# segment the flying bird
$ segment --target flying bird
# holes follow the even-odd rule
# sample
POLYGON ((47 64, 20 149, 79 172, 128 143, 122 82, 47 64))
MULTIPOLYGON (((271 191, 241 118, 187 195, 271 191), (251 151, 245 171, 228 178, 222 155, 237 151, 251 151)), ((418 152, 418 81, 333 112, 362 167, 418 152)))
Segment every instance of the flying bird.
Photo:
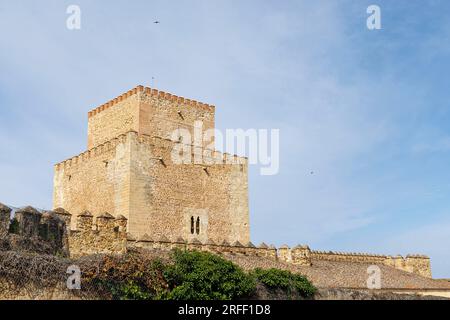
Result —
POLYGON ((154 24, 159 24, 161 22, 158 21, 154 21, 154 24))

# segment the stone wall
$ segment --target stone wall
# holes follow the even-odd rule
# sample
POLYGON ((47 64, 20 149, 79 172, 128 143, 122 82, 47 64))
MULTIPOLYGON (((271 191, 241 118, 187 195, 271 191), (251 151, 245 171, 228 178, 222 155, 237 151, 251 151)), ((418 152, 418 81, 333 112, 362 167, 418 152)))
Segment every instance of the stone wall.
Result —
POLYGON ((121 215, 114 217, 108 213, 105 213, 95 218, 90 212, 85 212, 76 216, 76 229, 70 231, 69 238, 69 248, 71 257, 78 257, 91 254, 108 253, 115 253, 120 254, 126 252, 126 237, 127 219, 121 215))
POLYGON ((431 271, 430 260, 428 256, 422 255, 408 255, 405 257, 399 256, 386 256, 384 263, 386 265, 394 267, 394 268, 422 275, 423 276, 431 278, 432 276, 431 271))
POLYGON ((300 245, 290 248, 285 245, 277 249, 273 246, 270 247, 263 243, 256 248, 251 242, 245 245, 237 242, 231 245, 227 243, 217 243, 210 241, 203 243, 196 239, 190 241, 180 238, 174 242, 166 238, 155 240, 146 235, 138 239, 131 237, 128 238, 128 246, 144 248, 152 250, 168 250, 176 248, 191 250, 207 251, 220 254, 227 253, 241 255, 254 256, 263 257, 303 266, 311 266, 317 261, 323 260, 330 261, 360 263, 379 265, 386 265, 401 270, 417 274, 426 277, 431 278, 431 270, 429 257, 421 255, 409 255, 404 258, 400 256, 392 257, 392 256, 361 253, 352 253, 315 251, 304 245, 300 245))
POLYGON ((0 203, 0 250, 9 250, 28 251, 40 253, 51 254, 68 255, 67 230, 65 221, 66 215, 59 212, 47 211, 42 213, 34 208, 30 207, 21 208, 15 212, 13 219, 11 219, 11 215, 12 209, 0 203))
MULTIPOLYGON (((193 155, 200 152, 208 164, 178 164, 173 161, 172 153, 176 145, 181 143, 166 139, 141 135, 132 131, 55 166, 54 191, 54 207, 63 207, 71 212, 79 212, 90 211, 95 217, 107 211, 114 215, 123 214, 128 220, 128 231, 137 236, 148 234, 154 238, 164 235, 173 240, 180 236, 187 239, 198 238, 205 242, 210 239, 219 242, 225 240, 230 242, 239 241, 244 243, 250 241, 248 202, 248 168, 247 159, 191 145, 183 144, 182 148, 189 150, 193 155), (190 221, 199 219, 200 227, 192 233, 190 221)), ((72 228, 76 227, 73 220, 72 228)))
POLYGON ((202 243, 198 240, 194 239, 191 241, 187 241, 181 237, 177 240, 173 242, 163 238, 158 240, 154 240, 146 236, 136 239, 134 237, 128 236, 127 247, 140 248, 151 250, 161 250, 168 251, 174 249, 206 251, 218 254, 229 254, 255 256, 277 260, 277 250, 274 246, 269 246, 263 243, 257 247, 250 242, 244 245, 238 242, 230 244, 225 241, 221 243, 216 243, 213 241, 208 241, 208 243, 202 243))
POLYGON ((408 255, 405 257, 399 256, 380 255, 364 253, 348 253, 327 251, 329 252, 321 251, 311 251, 311 259, 314 260, 339 261, 346 262, 355 262, 375 264, 381 264, 393 267, 397 269, 418 274, 427 277, 431 278, 431 270, 430 259, 428 256, 420 255, 408 255))
POLYGON ((174 241, 180 236, 188 240, 196 238, 203 242, 210 240, 217 242, 227 241, 231 243, 235 241, 246 243, 250 240, 248 203, 247 166, 247 159, 209 151, 203 148, 185 144, 182 148, 189 147, 191 154, 200 153, 211 163, 214 159, 214 164, 176 164, 172 159, 172 152, 176 144, 172 140, 140 135, 132 142, 131 163, 131 185, 129 229, 130 233, 138 237, 147 234, 156 239, 165 236, 174 241))
MULTIPOLYGON (((187 129, 193 136, 194 132, 194 123, 200 120, 203 124, 203 130, 214 129, 215 115, 215 107, 211 105, 193 100, 187 99, 154 89, 138 86, 133 89, 117 97, 94 109, 88 113, 88 150, 129 131, 135 131, 141 134, 166 138, 171 138, 171 134, 174 130, 181 129, 187 129)), ((211 142, 214 141, 214 136, 212 136, 211 142)), ((207 143, 198 145, 206 146, 207 143)))
POLYGON ((72 215, 61 207, 51 211, 46 211, 42 213, 31 207, 26 207, 16 211, 11 221, 10 217, 12 209, 0 203, 0 250, 6 250, 25 251, 64 256, 77 257, 91 254, 104 253, 125 253, 127 245, 127 219, 121 215, 114 217, 107 213, 95 217, 88 212, 84 212, 75 217, 75 228, 70 228, 72 215))
POLYGON ((156 237, 147 234, 137 237, 128 232, 127 218, 122 215, 113 216, 107 212, 95 217, 88 211, 78 214, 73 220, 71 214, 65 210, 60 208, 42 213, 30 207, 23 208, 15 213, 15 217, 18 228, 15 234, 10 234, 10 219, 11 209, 0 203, 0 239, 8 241, 6 249, 18 249, 78 257, 91 254, 104 253, 125 253, 128 248, 142 248, 150 250, 170 250, 174 248, 205 251, 221 254, 244 255, 271 259, 302 266, 311 266, 317 261, 330 261, 360 263, 389 266, 401 270, 431 278, 430 258, 422 255, 394 256, 359 253, 328 252, 311 250, 308 246, 300 245, 291 248, 285 245, 278 248, 263 243, 257 247, 250 242, 242 243, 238 241, 231 243, 225 240, 219 242, 209 239, 205 242, 195 238, 186 239, 180 236, 175 239, 171 239, 164 235, 156 237), (69 227, 75 224, 75 228, 69 227))

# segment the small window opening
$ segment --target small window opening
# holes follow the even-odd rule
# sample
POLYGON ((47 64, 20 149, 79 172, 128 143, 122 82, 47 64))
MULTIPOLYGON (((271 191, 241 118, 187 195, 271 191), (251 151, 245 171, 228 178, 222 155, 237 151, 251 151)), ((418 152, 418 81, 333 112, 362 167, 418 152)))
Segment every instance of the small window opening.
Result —
POLYGON ((200 232, 200 219, 201 218, 197 217, 196 224, 196 234, 198 235, 200 232))
POLYGON ((191 220, 191 234, 194 234, 194 218, 192 215, 191 220))

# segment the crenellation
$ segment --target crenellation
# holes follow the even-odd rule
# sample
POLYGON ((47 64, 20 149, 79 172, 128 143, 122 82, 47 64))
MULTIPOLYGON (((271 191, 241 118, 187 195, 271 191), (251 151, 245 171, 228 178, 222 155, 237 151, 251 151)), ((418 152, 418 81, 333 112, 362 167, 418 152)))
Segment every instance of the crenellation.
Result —
POLYGON ((235 241, 232 245, 232 246, 237 247, 243 247, 243 246, 239 241, 235 241))
POLYGON ((12 210, 12 209, 5 205, 1 203, 0 204, 0 237, 4 237, 8 234, 9 230, 8 232, 10 221, 10 217, 12 210))
MULTIPOLYGON (((89 160, 94 156, 98 156, 114 149, 118 144, 126 142, 127 136, 133 135, 139 138, 139 142, 147 144, 154 147, 158 142, 155 143, 156 140, 164 141, 170 143, 175 142, 170 139, 161 137, 144 135, 145 134, 140 135, 135 131, 129 131, 99 145, 54 165, 55 169, 58 170, 63 166, 70 167, 89 160)), ((248 157, 235 155, 236 154, 223 153, 219 151, 197 146, 193 144, 190 144, 177 141, 177 142, 186 146, 190 146, 193 150, 199 150, 198 152, 202 153, 204 158, 208 160, 216 160, 215 164, 235 164, 248 165, 248 157), (210 154, 213 156, 206 156, 210 154)), ((192 157, 195 156, 193 152, 192 157)), ((167 148, 169 148, 168 144, 167 148)))
POLYGON ((28 206, 20 209, 15 212, 15 218, 19 224, 20 235, 26 237, 32 238, 33 237, 37 237, 39 234, 39 226, 42 215, 39 211, 32 207, 28 206))
POLYGON ((110 231, 114 230, 115 226, 115 218, 110 214, 106 212, 96 217, 96 230, 102 231, 110 231))
MULTIPOLYGON (((187 241, 179 235, 174 241, 163 235, 157 239, 153 238, 146 233, 137 238, 128 231, 127 217, 120 215, 114 216, 106 212, 96 217, 87 211, 78 215, 75 229, 67 229, 71 224, 71 213, 62 208, 58 208, 52 211, 47 211, 42 214, 32 207, 27 207, 17 211, 16 217, 20 223, 20 235, 29 238, 38 238, 44 241, 52 240, 54 246, 52 250, 75 257, 88 254, 103 253, 123 253, 134 247, 150 250, 170 250, 174 249, 206 251, 219 254, 244 255, 276 260, 295 265, 310 266, 319 260, 386 265, 400 270, 417 274, 426 277, 431 277, 430 258, 423 255, 413 254, 407 255, 404 259, 401 255, 389 256, 377 254, 312 250, 306 245, 298 245, 292 248, 287 245, 277 247, 263 243, 257 248, 249 240, 245 246, 240 241, 236 241, 231 245, 225 240, 218 244, 210 238, 205 243, 195 237, 187 241)), ((11 209, 4 205, 0 204, 0 226, 5 234, 11 209)))
POLYGON ((76 230, 83 231, 91 231, 93 228, 93 222, 94 216, 88 211, 84 211, 77 216, 76 226, 76 230))
POLYGON ((210 146, 210 142, 184 141, 173 136, 173 132, 180 129, 186 130, 193 136, 195 126, 201 120, 204 130, 215 129, 215 106, 139 85, 88 112, 88 144, 87 151, 55 165, 54 207, 64 208, 70 212, 83 212, 74 219, 62 213, 55 212, 68 226, 69 246, 74 256, 92 253, 125 252, 128 247, 137 247, 153 250, 170 250, 175 248, 215 252, 221 254, 248 255, 277 260, 296 265, 309 266, 320 260, 358 263, 381 264, 431 277, 428 257, 410 255, 405 258, 364 253, 325 251, 315 251, 304 245, 277 247, 263 243, 257 247, 250 242, 248 200, 248 158, 217 151, 210 146), (180 148, 191 155, 192 162, 179 164, 175 161, 172 153, 180 148))
POLYGON ((115 219, 114 223, 114 227, 120 232, 126 232, 127 220, 128 220, 125 216, 121 215, 118 215, 115 219))

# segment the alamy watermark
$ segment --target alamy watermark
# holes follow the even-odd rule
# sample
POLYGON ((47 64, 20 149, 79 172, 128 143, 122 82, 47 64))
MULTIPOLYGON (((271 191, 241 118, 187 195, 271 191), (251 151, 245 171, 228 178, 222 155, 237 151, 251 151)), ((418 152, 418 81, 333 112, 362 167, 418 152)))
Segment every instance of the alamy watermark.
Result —
POLYGON ((279 140, 280 136, 279 129, 226 129, 225 134, 221 131, 217 129, 211 129, 203 130, 203 121, 194 121, 193 134, 187 129, 180 128, 173 131, 171 137, 174 142, 180 142, 175 144, 171 156, 174 164, 198 164, 209 165, 225 163, 228 164, 239 164, 239 158, 231 157, 226 157, 221 153, 212 152, 217 149, 241 155, 247 154, 249 164, 261 166, 260 171, 260 175, 274 175, 278 174, 280 165, 280 151, 279 140))
POLYGON ((69 16, 66 21, 66 25, 67 29, 72 30, 80 30, 81 28, 81 8, 77 5, 71 5, 67 7, 66 12, 69 16))
POLYGON ((379 266, 376 265, 372 265, 367 268, 367 273, 369 276, 366 282, 368 290, 369 289, 381 289, 381 270, 379 266))
POLYGON ((371 30, 380 30, 381 28, 381 8, 377 5, 370 5, 367 9, 367 14, 371 14, 370 15, 367 19, 366 24, 368 29, 371 30))

